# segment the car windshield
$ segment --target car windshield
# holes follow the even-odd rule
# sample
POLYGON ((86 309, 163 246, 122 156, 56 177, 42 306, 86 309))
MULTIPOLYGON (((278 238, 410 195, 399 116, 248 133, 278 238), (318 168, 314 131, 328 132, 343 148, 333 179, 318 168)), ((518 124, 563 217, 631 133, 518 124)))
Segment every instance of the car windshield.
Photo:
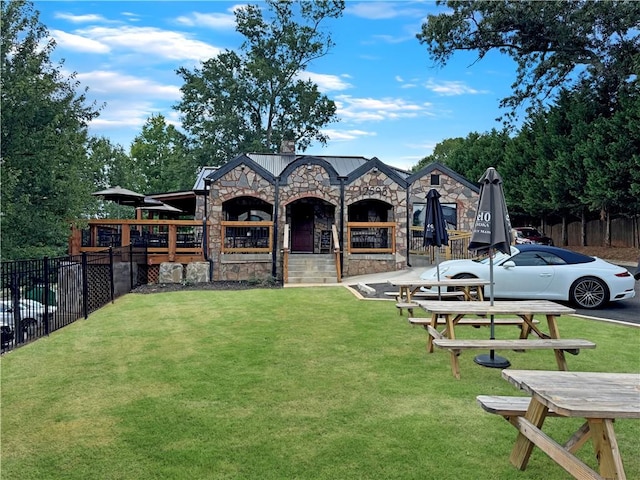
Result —
POLYGON ((528 229, 524 229, 520 232, 522 232, 523 236, 528 238, 531 237, 538 237, 543 236, 535 229, 532 228, 528 229))
MULTIPOLYGON (((512 248, 510 254, 505 254, 499 251, 493 251, 493 259, 494 263, 501 261, 517 253, 517 251, 512 248)), ((474 262, 484 264, 490 264, 490 257, 488 252, 474 260, 474 262)))

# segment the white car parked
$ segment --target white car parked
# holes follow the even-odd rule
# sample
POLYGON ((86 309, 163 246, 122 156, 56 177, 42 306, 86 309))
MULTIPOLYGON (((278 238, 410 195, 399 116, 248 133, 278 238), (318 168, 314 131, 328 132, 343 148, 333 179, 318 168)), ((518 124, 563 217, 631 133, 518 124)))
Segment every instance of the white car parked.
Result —
MULTIPOLYGON (((33 336, 37 331, 38 327, 43 325, 45 317, 45 305, 34 300, 24 299, 19 299, 20 313, 20 317, 22 324, 23 333, 28 336, 33 336)), ((2 344, 9 343, 14 337, 16 319, 14 307, 14 302, 11 300, 2 300, 0 303, 0 327, 2 335, 2 344)), ((56 306, 50 306, 46 309, 46 313, 50 316, 56 312, 56 306)))
MULTIPOLYGON (((598 258, 581 254, 562 248, 532 244, 512 246, 510 255, 498 252, 494 255, 494 297, 508 299, 544 299, 558 301, 569 301, 580 308, 591 309, 599 308, 611 302, 635 297, 634 279, 627 269, 610 263, 598 258)), ((440 278, 475 278, 490 279, 490 267, 489 256, 476 260, 453 260, 440 263, 440 278)), ((425 280, 437 278, 437 272, 435 267, 422 274, 421 279, 425 280)), ((489 287, 485 287, 485 297, 489 296, 489 287)))

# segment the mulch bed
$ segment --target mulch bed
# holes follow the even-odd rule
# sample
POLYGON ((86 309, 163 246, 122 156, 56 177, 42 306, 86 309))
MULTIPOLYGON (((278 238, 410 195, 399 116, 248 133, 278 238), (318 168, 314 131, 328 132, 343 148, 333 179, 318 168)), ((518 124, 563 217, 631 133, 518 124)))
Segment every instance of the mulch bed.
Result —
POLYGON ((142 294, 162 293, 180 291, 225 290, 246 290, 260 288, 282 288, 282 286, 272 282, 229 281, 216 281, 204 283, 183 283, 161 284, 151 284, 138 286, 131 292, 142 294))

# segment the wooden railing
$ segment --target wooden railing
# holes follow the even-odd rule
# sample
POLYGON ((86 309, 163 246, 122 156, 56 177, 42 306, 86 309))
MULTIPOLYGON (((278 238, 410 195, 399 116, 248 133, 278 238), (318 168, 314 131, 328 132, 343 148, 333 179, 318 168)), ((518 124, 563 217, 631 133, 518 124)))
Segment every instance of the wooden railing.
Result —
POLYGON ((273 222, 267 221, 221 221, 222 253, 271 253, 273 245, 273 222))
POLYGON ((185 263, 204 260, 204 250, 203 246, 204 236, 202 221, 188 220, 145 220, 123 219, 93 219, 88 221, 88 228, 81 230, 72 225, 72 232, 69 241, 69 254, 75 255, 85 252, 100 251, 111 247, 132 246, 146 246, 150 265, 168 261, 185 263))
POLYGON ((283 240, 283 283, 288 283, 288 264, 290 248, 290 228, 289 224, 285 224, 283 232, 284 237, 283 240))
POLYGON ((396 222, 347 222, 347 251, 349 254, 358 253, 395 253, 396 249, 396 222))
POLYGON ((337 282, 341 284, 341 277, 340 254, 340 246, 338 234, 336 226, 332 224, 332 237, 333 249, 335 258, 336 270, 337 282))
MULTIPOLYGON (((452 230, 448 230, 449 238, 449 244, 440 248, 438 253, 441 260, 460 259, 465 259, 474 258, 475 254, 469 251, 468 247, 472 233, 466 231, 452 230)), ((435 247, 423 247, 423 227, 416 226, 412 226, 410 230, 409 249, 411 255, 424 255, 429 256, 430 261, 434 263, 435 257, 435 247)))

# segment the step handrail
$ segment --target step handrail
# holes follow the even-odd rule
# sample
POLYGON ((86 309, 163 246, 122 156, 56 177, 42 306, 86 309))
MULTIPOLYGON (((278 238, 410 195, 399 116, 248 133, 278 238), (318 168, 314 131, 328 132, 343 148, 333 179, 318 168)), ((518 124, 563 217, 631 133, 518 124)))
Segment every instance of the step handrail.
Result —
POLYGON ((290 246, 289 247, 290 231, 290 227, 289 223, 284 225, 283 234, 284 235, 283 242, 283 283, 288 283, 288 265, 290 246))
POLYGON ((336 270, 337 282, 341 284, 341 278, 340 255, 340 246, 338 234, 336 226, 332 224, 332 231, 333 249, 335 258, 336 270))

